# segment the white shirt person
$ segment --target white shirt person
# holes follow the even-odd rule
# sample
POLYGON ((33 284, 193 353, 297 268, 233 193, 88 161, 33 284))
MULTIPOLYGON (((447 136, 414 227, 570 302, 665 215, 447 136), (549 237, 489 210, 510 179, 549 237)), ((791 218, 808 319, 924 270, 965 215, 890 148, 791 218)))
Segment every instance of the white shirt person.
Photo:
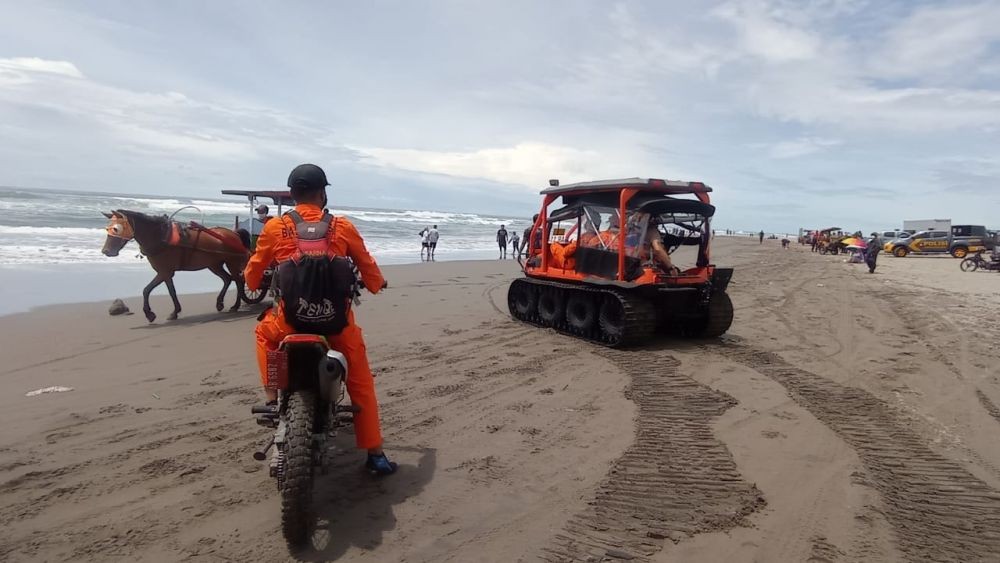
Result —
POLYGON ((427 236, 428 245, 429 259, 434 260, 435 251, 439 237, 439 233, 437 229, 437 225, 435 225, 428 231, 427 236))

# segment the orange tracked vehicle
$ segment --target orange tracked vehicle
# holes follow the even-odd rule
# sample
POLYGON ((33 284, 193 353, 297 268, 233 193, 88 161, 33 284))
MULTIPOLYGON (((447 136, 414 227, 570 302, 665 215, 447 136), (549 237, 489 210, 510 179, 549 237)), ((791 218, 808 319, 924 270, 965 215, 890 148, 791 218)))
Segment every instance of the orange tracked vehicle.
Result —
POLYGON ((558 179, 550 181, 550 187, 542 191, 542 206, 526 243, 526 260, 521 263, 525 276, 512 282, 508 292, 508 306, 513 318, 609 346, 620 347, 641 344, 658 330, 693 337, 716 337, 726 332, 733 321, 733 307, 726 290, 734 270, 716 267, 710 260, 711 236, 710 221, 716 209, 710 203, 711 188, 699 182, 683 182, 636 178, 559 185, 558 179), (682 246, 698 247, 694 266, 681 271, 672 264, 671 254, 682 246), (548 210, 559 199, 562 206, 548 210))

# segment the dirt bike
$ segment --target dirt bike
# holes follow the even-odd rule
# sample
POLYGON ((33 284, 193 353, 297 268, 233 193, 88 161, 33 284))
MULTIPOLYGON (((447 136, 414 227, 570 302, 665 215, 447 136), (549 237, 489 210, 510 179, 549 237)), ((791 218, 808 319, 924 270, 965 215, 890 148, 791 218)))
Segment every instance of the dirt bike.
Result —
MULTIPOLYGON (((264 462, 271 447, 276 448, 270 462, 270 473, 276 480, 281 497, 281 525, 283 535, 290 550, 296 553, 309 543, 316 525, 316 516, 313 507, 313 492, 316 470, 325 475, 335 451, 334 442, 338 429, 353 422, 353 415, 360 411, 359 407, 344 404, 348 366, 346 358, 341 352, 332 349, 324 336, 309 334, 291 334, 283 339, 277 350, 267 352, 266 387, 278 393, 277 404, 251 407, 258 424, 275 430, 268 443, 253 455, 254 459, 264 462)), ((355 269, 354 304, 358 304, 364 284, 355 269)), ((382 290, 389 286, 385 281, 382 290)))
POLYGON ((965 272, 981 270, 990 271, 1000 271, 1000 261, 995 258, 992 260, 988 260, 983 257, 984 251, 980 250, 973 255, 962 260, 960 264, 960 269, 965 272))
POLYGON ((343 405, 348 364, 343 354, 330 348, 324 336, 305 334, 292 334, 283 339, 278 350, 267 352, 267 386, 279 392, 277 405, 254 406, 251 412, 257 416, 257 423, 276 430, 265 447, 253 454, 257 461, 267 460, 267 452, 272 447, 277 448, 271 458, 270 473, 276 479, 281 498, 281 524, 283 536, 291 550, 299 550, 310 540, 316 520, 312 504, 314 478, 317 470, 325 475, 333 452, 333 440, 339 428, 349 422, 357 407, 343 405))

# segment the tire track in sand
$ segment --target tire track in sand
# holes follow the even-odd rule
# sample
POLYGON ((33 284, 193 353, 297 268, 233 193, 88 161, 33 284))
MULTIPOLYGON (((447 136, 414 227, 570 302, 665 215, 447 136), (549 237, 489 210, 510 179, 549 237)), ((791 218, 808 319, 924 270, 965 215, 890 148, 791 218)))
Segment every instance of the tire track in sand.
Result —
POLYGON ((833 430, 855 449, 866 468, 871 486, 880 492, 886 505, 886 518, 894 529, 898 546, 908 559, 916 561, 993 561, 1000 552, 1000 493, 967 471, 963 466, 932 451, 924 440, 911 429, 906 421, 887 404, 864 390, 839 384, 793 366, 774 354, 747 347, 730 345, 716 348, 720 353, 771 378, 786 388, 794 400, 833 430))
POLYGON ((744 523, 746 516, 767 504, 757 487, 743 480, 729 451, 713 434, 711 421, 736 403, 733 398, 677 373, 678 361, 668 356, 657 356, 653 362, 648 354, 613 350, 598 351, 632 378, 627 395, 639 406, 635 442, 613 466, 587 509, 573 517, 542 554, 542 559, 553 562, 578 561, 599 561, 607 557, 641 561, 661 550, 667 538, 675 542, 697 533, 728 529, 744 523))

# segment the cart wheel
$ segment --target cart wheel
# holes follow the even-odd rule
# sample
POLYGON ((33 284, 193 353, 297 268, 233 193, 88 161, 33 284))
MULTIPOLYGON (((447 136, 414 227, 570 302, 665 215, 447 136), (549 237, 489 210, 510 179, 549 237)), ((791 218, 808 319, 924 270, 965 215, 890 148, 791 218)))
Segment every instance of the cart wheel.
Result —
POLYGON ((257 290, 251 290, 246 287, 245 283, 240 286, 241 287, 240 296, 241 300, 250 305, 258 304, 263 301, 266 296, 271 285, 272 277, 272 273, 269 269, 265 273, 261 283, 257 290))

